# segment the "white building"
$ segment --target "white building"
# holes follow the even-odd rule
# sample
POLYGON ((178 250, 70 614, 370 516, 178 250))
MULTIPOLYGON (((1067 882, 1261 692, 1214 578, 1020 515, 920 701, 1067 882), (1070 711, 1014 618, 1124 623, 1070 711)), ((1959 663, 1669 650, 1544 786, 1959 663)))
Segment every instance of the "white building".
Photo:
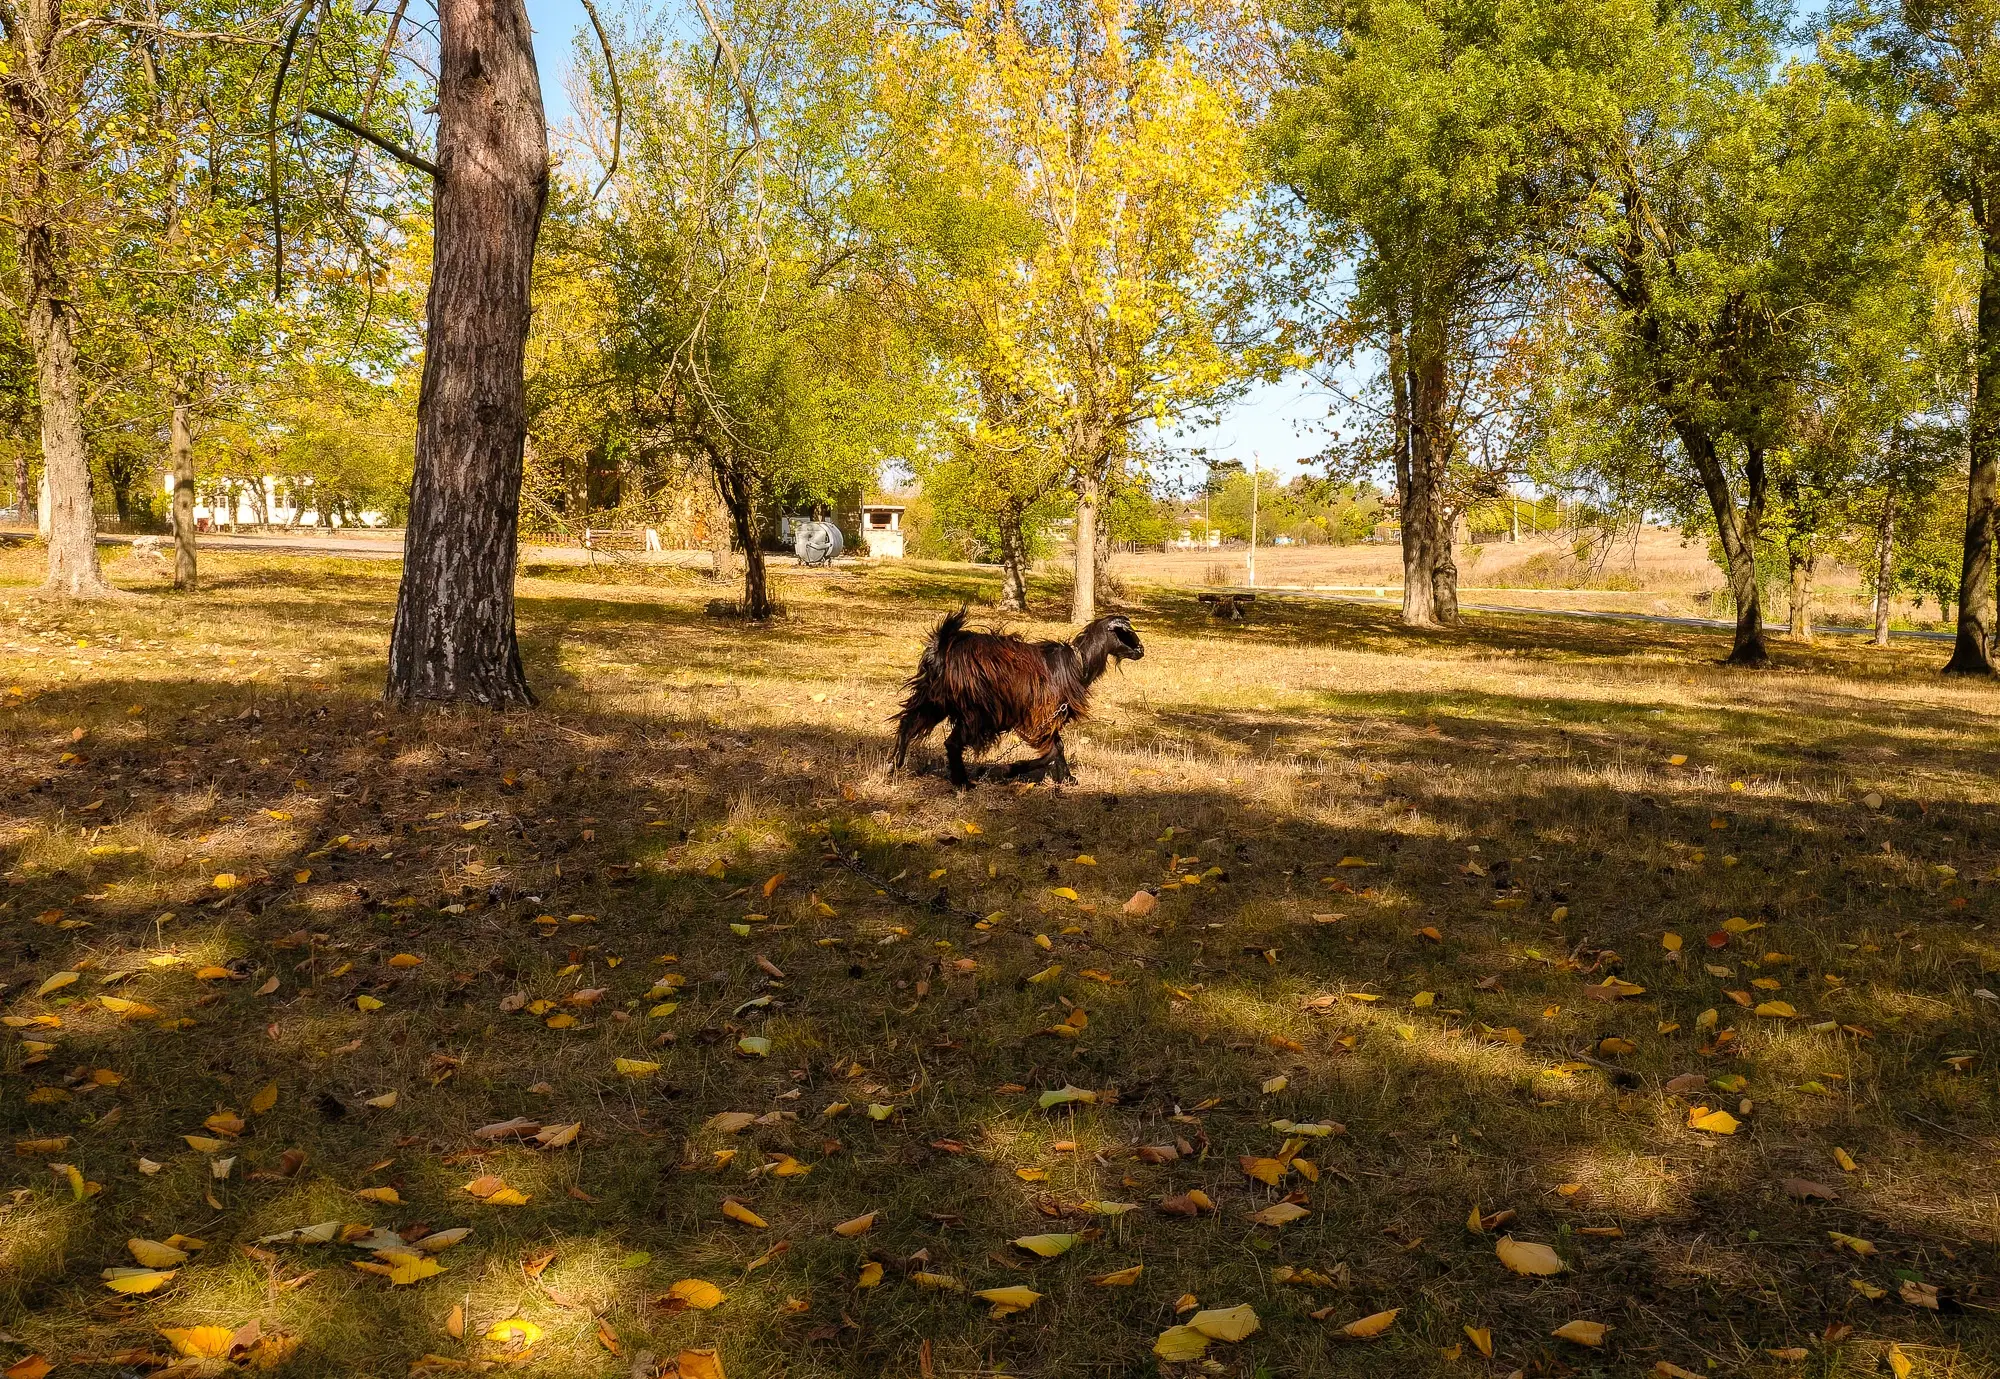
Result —
MULTIPOLYGON (((312 486, 311 479, 293 479, 282 482, 274 476, 265 476, 258 481, 234 480, 226 502, 202 501, 204 489, 209 500, 216 497, 217 484, 198 485, 193 515, 197 531, 256 525, 261 521, 276 526, 320 527, 320 515, 313 507, 293 501, 312 486), (254 490, 261 485, 264 502, 260 513, 254 490)), ((388 525, 386 515, 376 510, 365 510, 356 515, 355 526, 380 527, 388 525)), ((169 513, 176 483, 169 474, 163 480, 169 513)), ((336 515, 328 525, 332 529, 347 525, 336 515)))

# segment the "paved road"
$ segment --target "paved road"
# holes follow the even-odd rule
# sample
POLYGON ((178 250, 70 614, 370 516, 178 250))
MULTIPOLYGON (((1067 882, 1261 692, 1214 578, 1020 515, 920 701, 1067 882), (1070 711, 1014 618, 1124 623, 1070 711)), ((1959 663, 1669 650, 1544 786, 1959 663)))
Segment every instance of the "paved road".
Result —
MULTIPOLYGON (((1630 621, 1733 633, 1734 621, 1617 611, 1579 610, 1461 602, 1461 611, 1468 611, 1620 621, 1630 621)), ((1400 598, 1355 594, 1331 593, 1305 589, 1263 586, 1256 589, 1238 587, 1220 592, 1251 593, 1262 596, 1400 606, 1400 598)), ((1955 633, 1891 630, 1891 637, 1948 642, 1955 641, 1955 633)), ((1814 635, 1849 635, 1872 638, 1874 629, 1842 626, 1817 626, 1814 635)), ((1786 624, 1766 622, 1766 631, 1782 634, 1786 629, 1786 624)))

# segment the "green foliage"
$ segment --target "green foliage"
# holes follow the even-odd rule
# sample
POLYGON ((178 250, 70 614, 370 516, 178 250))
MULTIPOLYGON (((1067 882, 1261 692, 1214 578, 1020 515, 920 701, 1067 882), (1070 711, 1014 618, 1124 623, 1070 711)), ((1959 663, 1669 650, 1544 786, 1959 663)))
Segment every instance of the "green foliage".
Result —
MULTIPOLYGON (((540 290, 565 310, 538 316, 535 467, 565 477, 544 487, 562 494, 593 461, 615 451, 645 489, 672 486, 692 465, 705 468, 758 515, 831 503, 854 485, 870 483, 884 461, 910 461, 933 395, 924 368, 888 302, 900 274, 896 215, 873 171, 895 152, 869 107, 878 19, 859 4, 819 7, 809 15, 778 0, 749 0, 720 12, 732 59, 637 11, 627 16, 618 55, 624 100, 625 154, 608 203, 587 204, 571 190, 558 205, 546 237, 551 250, 540 290)), ((608 85, 600 68, 592 92, 608 105, 608 85)))

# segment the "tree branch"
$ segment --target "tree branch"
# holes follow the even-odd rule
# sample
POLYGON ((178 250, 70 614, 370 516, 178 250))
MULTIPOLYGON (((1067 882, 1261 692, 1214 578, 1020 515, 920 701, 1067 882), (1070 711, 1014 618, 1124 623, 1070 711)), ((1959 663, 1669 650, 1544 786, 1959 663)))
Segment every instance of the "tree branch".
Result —
POLYGON ((604 54, 608 79, 614 104, 613 116, 614 120, 611 155, 602 177, 592 193, 593 202, 611 179, 618 167, 622 132, 623 104, 622 93, 612 46, 592 0, 580 0, 598 38, 604 54))
POLYGON ((434 179, 440 179, 442 175, 436 164, 352 119, 332 111, 316 106, 306 106, 305 112, 370 142, 412 168, 424 172, 434 179))
POLYGON ((729 67, 743 104, 754 143, 762 144, 762 138, 753 97, 733 48, 718 21, 707 0, 694 0, 708 30, 715 41, 729 67))

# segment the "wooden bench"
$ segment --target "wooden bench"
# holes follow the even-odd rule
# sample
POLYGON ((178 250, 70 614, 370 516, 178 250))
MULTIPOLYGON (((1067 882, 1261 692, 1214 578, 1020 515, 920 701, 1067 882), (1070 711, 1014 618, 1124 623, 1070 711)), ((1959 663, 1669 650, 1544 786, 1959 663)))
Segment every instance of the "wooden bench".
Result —
POLYGON ((1254 602, 1257 596, 1253 593, 1203 593, 1198 596, 1198 602, 1212 605, 1211 615, 1217 619, 1239 621, 1245 617, 1245 605, 1254 602))
POLYGON ((659 549, 658 536, 649 528, 585 528, 583 546, 592 551, 641 553, 659 549))

